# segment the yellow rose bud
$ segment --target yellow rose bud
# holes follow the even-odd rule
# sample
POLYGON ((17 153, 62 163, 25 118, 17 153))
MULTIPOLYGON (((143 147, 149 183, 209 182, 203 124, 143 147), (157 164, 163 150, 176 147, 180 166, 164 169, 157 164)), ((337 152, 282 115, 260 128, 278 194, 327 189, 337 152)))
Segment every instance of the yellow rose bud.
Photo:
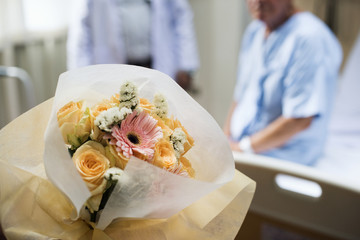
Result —
POLYGON ((83 101, 75 102, 72 101, 62 107, 57 113, 57 115, 58 123, 60 127, 66 122, 75 122, 77 123, 80 119, 82 112, 83 101))
POLYGON ((115 166, 123 170, 124 170, 125 167, 129 160, 129 159, 122 155, 121 153, 117 152, 114 145, 109 145, 105 147, 105 153, 107 157, 110 161, 111 165, 111 167, 115 166))
POLYGON ((83 112, 82 117, 78 123, 75 127, 75 135, 78 136, 82 136, 87 135, 87 137, 90 133, 91 129, 90 115, 90 111, 89 108, 86 108, 85 112, 83 112))
POLYGON ((60 109, 57 114, 58 123, 61 133, 66 144, 72 145, 72 148, 76 148, 80 146, 84 142, 88 139, 91 131, 91 127, 90 114, 88 107, 84 113, 82 109, 83 107, 83 102, 81 101, 79 102, 70 102, 60 109))
POLYGON ((88 141, 76 150, 73 156, 73 161, 76 167, 82 178, 85 182, 87 186, 90 191, 92 196, 102 193, 105 189, 106 185, 106 180, 104 179, 104 175, 106 171, 110 166, 110 162, 105 155, 105 148, 99 143, 92 141, 88 141))
POLYGON ((96 125, 93 124, 94 120, 91 116, 90 120, 91 118, 91 122, 92 130, 90 136, 91 139, 95 141, 99 142, 105 145, 106 143, 106 142, 103 138, 105 135, 105 133, 100 130, 96 125))

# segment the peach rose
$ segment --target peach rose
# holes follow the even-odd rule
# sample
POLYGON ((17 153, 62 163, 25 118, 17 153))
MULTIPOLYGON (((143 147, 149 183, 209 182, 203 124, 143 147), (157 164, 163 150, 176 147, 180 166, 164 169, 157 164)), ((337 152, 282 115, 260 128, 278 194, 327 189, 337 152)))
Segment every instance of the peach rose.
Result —
POLYGON ((158 116, 154 114, 150 115, 156 120, 157 120, 157 126, 161 127, 163 134, 164 138, 168 138, 173 132, 174 131, 170 129, 165 123, 163 119, 162 119, 158 116))
POLYGON ((60 109, 57 113, 58 124, 65 143, 72 145, 73 149, 78 147, 87 140, 90 134, 91 130, 90 112, 88 108, 84 111, 82 110, 83 106, 83 101, 75 102, 71 101, 60 109))
POLYGON ((113 107, 110 101, 106 99, 103 100, 103 101, 96 105, 91 108, 91 126, 92 132, 90 136, 92 140, 94 140, 100 142, 102 139, 104 135, 104 134, 94 123, 94 122, 96 118, 100 113, 109 109, 113 107))
POLYGON ((107 110, 111 108, 119 105, 119 94, 115 94, 109 99, 103 99, 102 102, 99 103, 95 105, 91 108, 92 116, 95 118, 103 111, 107 110))
POLYGON ((153 164, 161 168, 165 168, 166 170, 173 169, 177 164, 177 158, 176 160, 175 152, 171 143, 164 138, 163 138, 155 144, 155 151, 153 160, 153 164))
POLYGON ((110 101, 106 99, 101 102, 97 104, 91 108, 92 117, 95 118, 102 112, 107 110, 113 107, 110 102, 110 101))
POLYGON ((76 167, 82 178, 85 182, 87 186, 90 191, 92 196, 102 193, 105 189, 106 185, 106 180, 104 179, 104 175, 106 171, 110 167, 110 163, 109 159, 105 155, 105 148, 99 143, 92 141, 88 141, 76 150, 73 156, 73 161, 76 167))

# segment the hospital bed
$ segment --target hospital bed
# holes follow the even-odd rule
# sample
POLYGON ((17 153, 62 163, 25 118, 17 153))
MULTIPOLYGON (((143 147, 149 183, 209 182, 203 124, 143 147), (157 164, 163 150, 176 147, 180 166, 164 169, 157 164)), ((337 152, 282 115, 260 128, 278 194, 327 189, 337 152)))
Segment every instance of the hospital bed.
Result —
POLYGON ((234 152, 235 165, 237 169, 256 181, 257 187, 251 207, 243 225, 236 239, 267 240, 306 239, 360 239, 360 103, 359 99, 360 85, 360 70, 358 66, 360 61, 360 34, 341 76, 334 110, 331 121, 326 147, 323 155, 314 166, 309 167, 286 161, 257 155, 245 154, 234 152))

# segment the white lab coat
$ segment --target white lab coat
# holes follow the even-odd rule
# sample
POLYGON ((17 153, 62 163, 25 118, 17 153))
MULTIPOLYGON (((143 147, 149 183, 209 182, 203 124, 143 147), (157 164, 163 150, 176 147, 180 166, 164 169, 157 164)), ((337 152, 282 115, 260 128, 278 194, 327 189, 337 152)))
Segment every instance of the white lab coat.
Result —
MULTIPOLYGON (((69 69, 95 64, 118 63, 126 63, 125 56, 124 45, 121 32, 121 25, 120 20, 117 16, 115 4, 114 0, 78 0, 75 5, 69 30, 67 50, 69 69)), ((163 72, 174 78, 175 75, 178 70, 193 71, 197 69, 198 65, 198 58, 195 35, 192 20, 193 16, 191 8, 186 0, 151 0, 152 13, 151 46, 153 68, 163 72)))

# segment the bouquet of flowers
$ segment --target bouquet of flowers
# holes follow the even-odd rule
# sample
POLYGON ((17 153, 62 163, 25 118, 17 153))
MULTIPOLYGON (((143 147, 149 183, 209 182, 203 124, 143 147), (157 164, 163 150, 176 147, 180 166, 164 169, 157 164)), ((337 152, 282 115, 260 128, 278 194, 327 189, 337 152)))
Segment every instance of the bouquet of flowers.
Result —
POLYGON ((55 96, 53 107, 45 137, 44 163, 48 178, 72 201, 76 209, 74 217, 85 216, 84 206, 92 214, 101 210, 96 219, 92 218, 97 224, 97 228, 105 228, 112 220, 120 217, 135 218, 168 218, 202 197, 231 180, 234 175, 234 162, 230 148, 224 135, 215 120, 168 76, 155 70, 125 65, 97 65, 67 72, 60 76, 55 96), (68 150, 64 151, 64 140, 70 150, 71 156, 68 150), (105 195, 106 205, 101 204, 104 194, 105 195), (118 96, 113 89, 120 89, 118 96))
POLYGON ((168 76, 158 71, 129 65, 95 65, 66 72, 60 76, 54 98, 39 105, 0 130, 0 214, 1 226, 8 239, 38 239, 42 238, 79 239, 145 239, 150 236, 154 239, 233 239, 241 225, 254 193, 255 185, 253 181, 234 169, 234 161, 230 147, 225 136, 215 120, 168 76))
POLYGON ((168 116, 168 105, 164 96, 159 93, 155 95, 152 103, 144 98, 139 98, 137 87, 131 82, 125 82, 120 89, 120 93, 114 95, 109 99, 105 99, 91 108, 85 107, 83 101, 69 102, 56 113, 61 133, 77 170, 86 184, 91 194, 91 198, 87 200, 85 207, 90 214, 90 221, 95 222, 98 211, 103 209, 116 183, 121 185, 121 181, 127 180, 120 178, 129 160, 133 156, 177 175, 194 178, 195 173, 188 159, 183 156, 194 144, 194 140, 178 120, 168 116))

